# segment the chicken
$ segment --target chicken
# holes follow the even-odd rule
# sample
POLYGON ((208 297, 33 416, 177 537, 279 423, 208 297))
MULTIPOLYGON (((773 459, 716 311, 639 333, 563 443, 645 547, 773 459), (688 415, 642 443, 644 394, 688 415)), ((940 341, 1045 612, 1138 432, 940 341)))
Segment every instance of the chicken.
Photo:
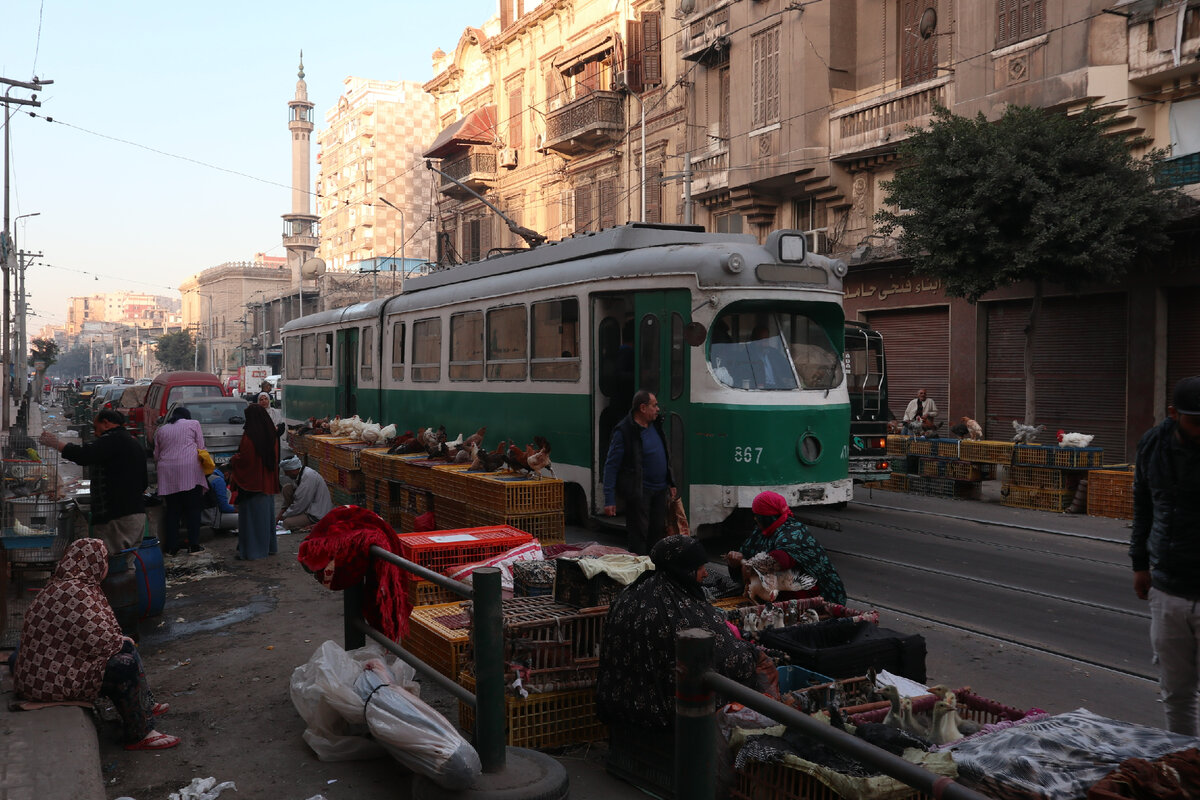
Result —
MULTIPOLYGON (((926 751, 931 747, 929 742, 903 729, 880 723, 864 723, 856 724, 853 732, 858 738, 896 755, 901 755, 905 749, 910 748, 926 751)), ((839 708, 832 705, 828 707, 830 722, 833 727, 847 731, 839 708)))
POLYGON ((397 426, 393 423, 382 428, 380 432, 380 442, 385 444, 395 439, 397 432, 397 426))
POLYGON ((1066 447, 1081 448, 1088 447, 1095 436, 1078 433, 1066 433, 1061 429, 1057 431, 1057 439, 1060 446, 1066 447))
POLYGON ((504 463, 514 472, 529 471, 528 458, 532 454, 532 447, 523 452, 519 447, 515 445, 509 445, 504 463))
POLYGON ((463 464, 471 464, 476 458, 479 448, 477 444, 467 441, 462 447, 458 448, 453 458, 454 463, 463 464))
POLYGON ((504 465, 508 447, 508 441, 501 441, 495 451, 487 452, 481 448, 467 471, 479 471, 492 472, 498 470, 504 465))
POLYGON ((1013 420, 1013 426, 1015 433, 1012 439, 1013 443, 1028 444, 1033 444, 1038 434, 1045 430, 1045 425, 1039 425, 1036 426, 1023 424, 1016 420, 1013 420))
POLYGON ((474 433, 466 438, 463 443, 464 446, 473 445, 477 448, 482 446, 484 437, 488 428, 484 425, 474 433))
POLYGON ((950 427, 949 431, 956 439, 966 439, 970 437, 970 432, 968 428, 965 424, 960 422, 950 427))
POLYGON ((389 454, 404 454, 421 452, 425 450, 422 439, 426 429, 421 427, 415 434, 411 431, 408 431, 397 439, 389 450, 389 454))
POLYGON ((377 444, 382 438, 382 428, 378 423, 370 422, 363 426, 361 433, 361 440, 370 444, 377 444))
POLYGON ((963 416, 960 421, 967 427, 969 434, 971 440, 983 440, 983 431, 981 425, 975 420, 965 416, 963 416))
POLYGON ((898 420, 889 420, 887 423, 887 433, 890 435, 903 435, 905 432, 904 424, 898 420))
POLYGON ((527 456, 527 465, 530 471, 540 479, 543 470, 548 471, 553 477, 553 470, 551 466, 550 454, 551 450, 549 443, 544 437, 538 436, 534 436, 534 446, 538 449, 533 453, 527 456))

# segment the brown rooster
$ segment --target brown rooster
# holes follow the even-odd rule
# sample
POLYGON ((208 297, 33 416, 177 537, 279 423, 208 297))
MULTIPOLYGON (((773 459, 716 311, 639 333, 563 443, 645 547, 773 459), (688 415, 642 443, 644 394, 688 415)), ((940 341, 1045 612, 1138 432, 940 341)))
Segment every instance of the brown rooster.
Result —
POLYGON ((463 443, 463 448, 472 445, 476 448, 483 446, 483 439, 487 431, 487 427, 483 426, 473 434, 466 438, 463 443))
POLYGON ((501 441, 496 449, 491 452, 486 452, 481 447, 468 471, 479 471, 492 472, 497 470, 504 465, 507 453, 508 441, 501 441))
POLYGON ((426 429, 420 428, 415 435, 412 431, 408 431, 397 439, 387 453, 391 454, 404 454, 423 451, 425 446, 421 443, 421 439, 426 429))
POLYGON ((551 466, 550 455, 551 449, 547 440, 543 437, 539 436, 534 436, 534 444, 538 449, 526 458, 529 470, 540 479, 543 470, 548 471, 553 477, 553 470, 551 466))
POLYGON ((518 472, 529 471, 528 457, 533 451, 532 446, 523 451, 513 443, 508 448, 504 462, 511 471, 518 472))

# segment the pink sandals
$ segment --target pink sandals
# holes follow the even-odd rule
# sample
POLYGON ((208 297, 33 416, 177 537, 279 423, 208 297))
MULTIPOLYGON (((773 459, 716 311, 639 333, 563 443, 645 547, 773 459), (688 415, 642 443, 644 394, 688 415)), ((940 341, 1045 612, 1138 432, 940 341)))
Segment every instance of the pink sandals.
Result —
POLYGON ((125 745, 124 749, 128 751, 147 750, 159 750, 168 749, 176 746, 181 742, 178 737, 167 734, 156 732, 152 733, 136 743, 125 745))

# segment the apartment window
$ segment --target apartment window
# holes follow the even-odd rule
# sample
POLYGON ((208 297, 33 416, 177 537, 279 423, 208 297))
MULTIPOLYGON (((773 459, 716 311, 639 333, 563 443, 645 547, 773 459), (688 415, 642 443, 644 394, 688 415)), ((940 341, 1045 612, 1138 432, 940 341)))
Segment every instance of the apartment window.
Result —
POLYGON ((756 128, 779 121, 779 45, 780 27, 776 26, 752 36, 753 85, 752 90, 752 124, 756 128))
POLYGON ((594 223, 592 215, 592 194, 590 185, 584 185, 575 187, 574 232, 580 232, 593 229, 594 223))
POLYGON ((617 183, 615 179, 607 179, 598 181, 600 206, 599 213, 599 228, 603 229, 615 226, 617 213, 618 201, 617 183))
POLYGON ((531 310, 531 337, 532 343, 531 376, 533 380, 558 381, 576 381, 580 378, 578 303, 576 298, 533 303, 531 310))
POLYGON ((923 16, 931 12, 936 20, 936 4, 931 5, 930 0, 900 0, 900 23, 898 27, 901 86, 907 86, 933 79, 937 73, 937 36, 932 34, 923 38, 923 16))
POLYGON ((437 381, 440 377, 440 354, 441 318, 428 318, 414 322, 414 329, 412 381, 437 381))
POLYGON ((516 381, 524 381, 527 374, 527 314, 524 305, 492 309, 487 312, 487 380, 516 381))
POLYGON ((523 107, 522 99, 523 87, 519 84, 510 89, 508 96, 508 130, 509 134, 508 147, 519 148, 523 145, 523 107))
POLYGON ((662 223, 662 184, 663 166, 662 162, 650 162, 646 173, 644 189, 646 201, 645 200, 646 222, 655 223, 662 223))
POLYGON ((478 381, 483 379, 483 320, 482 313, 477 311, 452 315, 450 319, 450 345, 449 378, 453 381, 478 381))
POLYGON ((492 247, 491 226, 491 217, 474 218, 468 221, 466 229, 468 240, 465 244, 466 255, 467 261, 477 261, 484 258, 492 247))
POLYGON ((392 349, 392 373, 393 379, 402 381, 405 377, 405 324, 401 322, 396 322, 393 326, 392 349))
POLYGON ((739 234, 743 232, 743 225, 744 219, 743 215, 736 213, 729 213, 715 217, 716 233, 739 234))
POLYGON ((996 0, 997 27, 996 46, 1003 47, 1046 32, 1046 0, 996 0))
POLYGON ((641 17, 640 61, 640 81, 643 86, 659 86, 662 82, 661 35, 661 12, 644 11, 641 17))
POLYGON ((374 350, 373 341, 373 329, 368 327, 364 327, 360 329, 360 377, 367 380, 373 380, 373 354, 374 350))

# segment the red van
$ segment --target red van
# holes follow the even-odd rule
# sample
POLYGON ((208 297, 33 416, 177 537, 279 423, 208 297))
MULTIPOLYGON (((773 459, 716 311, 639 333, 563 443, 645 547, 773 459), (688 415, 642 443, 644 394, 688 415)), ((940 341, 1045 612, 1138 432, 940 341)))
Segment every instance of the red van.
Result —
POLYGON ((150 384, 144 403, 140 408, 132 410, 130 424, 139 424, 144 436, 147 452, 152 452, 155 432, 171 404, 190 398, 221 397, 225 394, 219 378, 211 373, 187 371, 172 371, 159 374, 150 384))

